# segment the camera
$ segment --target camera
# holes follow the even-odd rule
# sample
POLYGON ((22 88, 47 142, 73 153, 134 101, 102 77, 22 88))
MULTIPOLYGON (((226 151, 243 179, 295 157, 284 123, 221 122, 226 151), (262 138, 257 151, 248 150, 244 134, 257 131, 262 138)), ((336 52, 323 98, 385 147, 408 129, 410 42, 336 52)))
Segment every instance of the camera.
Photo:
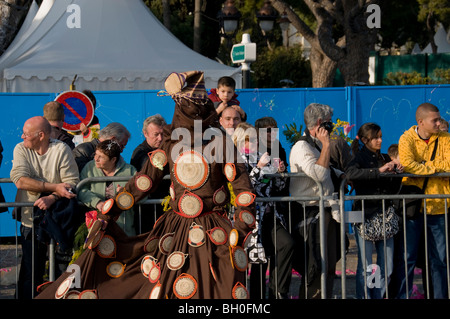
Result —
POLYGON ((333 130, 334 126, 335 125, 331 122, 322 122, 319 126, 319 128, 322 127, 329 132, 330 135, 333 130))

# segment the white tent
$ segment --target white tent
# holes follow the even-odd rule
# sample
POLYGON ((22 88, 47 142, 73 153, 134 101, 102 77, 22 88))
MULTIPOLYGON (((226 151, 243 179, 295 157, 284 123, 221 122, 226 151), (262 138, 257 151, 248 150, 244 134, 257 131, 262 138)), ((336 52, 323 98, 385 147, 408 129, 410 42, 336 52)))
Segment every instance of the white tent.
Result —
MULTIPOLYGON (((437 47, 437 53, 446 53, 450 52, 450 42, 448 39, 447 34, 442 24, 440 23, 439 22, 439 26, 434 36, 434 40, 437 47)), ((428 44, 422 52, 423 54, 426 53, 431 54, 432 52, 431 44, 428 44)))
POLYGON ((236 81, 237 88, 241 88, 241 69, 227 66, 205 57, 187 47, 162 25, 141 0, 44 0, 38 10, 34 3, 16 38, 0 58, 0 92, 57 92, 68 90, 75 75, 77 75, 76 85, 77 89, 105 90, 140 90, 163 89, 164 80, 170 72, 180 72, 192 70, 204 70, 206 88, 216 87, 218 78, 222 76, 232 76, 236 81))

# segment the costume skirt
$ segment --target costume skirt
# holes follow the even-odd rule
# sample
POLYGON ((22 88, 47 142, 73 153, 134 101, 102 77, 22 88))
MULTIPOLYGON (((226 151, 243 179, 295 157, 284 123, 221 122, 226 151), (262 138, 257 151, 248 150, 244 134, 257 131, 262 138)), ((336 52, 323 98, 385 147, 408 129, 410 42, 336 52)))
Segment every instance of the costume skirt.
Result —
POLYGON ((158 219, 150 232, 129 238, 114 221, 109 221, 104 230, 100 229, 92 242, 68 270, 55 281, 42 287, 36 299, 71 298, 127 299, 137 298, 142 299, 154 298, 163 299, 218 299, 247 298, 248 294, 244 285, 248 259, 240 247, 234 245, 237 240, 231 221, 223 214, 215 212, 206 213, 194 218, 186 218, 170 209, 158 219))

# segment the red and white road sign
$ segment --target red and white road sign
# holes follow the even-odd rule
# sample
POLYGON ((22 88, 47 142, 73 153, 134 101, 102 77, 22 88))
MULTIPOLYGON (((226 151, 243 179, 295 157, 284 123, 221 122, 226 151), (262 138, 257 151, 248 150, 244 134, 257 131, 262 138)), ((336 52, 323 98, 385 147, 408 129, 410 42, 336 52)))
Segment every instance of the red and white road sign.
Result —
POLYGON ((64 108, 65 118, 63 126, 63 129, 72 132, 80 131, 80 127, 81 123, 82 123, 88 127, 94 116, 94 109, 93 105, 91 101, 84 93, 77 91, 65 91, 58 95, 55 100, 61 103, 64 108))

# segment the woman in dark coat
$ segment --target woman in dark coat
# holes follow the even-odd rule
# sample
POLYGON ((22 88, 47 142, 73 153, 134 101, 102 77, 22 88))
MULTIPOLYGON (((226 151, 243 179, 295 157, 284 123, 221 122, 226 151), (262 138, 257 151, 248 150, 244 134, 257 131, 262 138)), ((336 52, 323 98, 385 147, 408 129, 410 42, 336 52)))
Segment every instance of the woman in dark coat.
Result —
MULTIPOLYGON (((380 177, 380 173, 394 173, 396 165, 399 164, 396 160, 391 160, 390 155, 380 153, 382 138, 381 127, 374 123, 365 123, 360 128, 356 138, 352 144, 352 148, 353 158, 349 164, 346 173, 347 178, 353 182, 353 186, 357 195, 374 195, 393 194, 397 193, 400 187, 401 178, 385 178, 380 177)), ((358 261, 356 277, 356 295, 358 299, 364 298, 366 283, 373 280, 366 280, 375 270, 376 277, 374 286, 368 284, 367 291, 367 298, 374 299, 379 299, 383 298, 391 274, 393 270, 394 238, 386 238, 386 256, 385 254, 384 239, 375 241, 366 240, 359 234, 358 229, 363 224, 355 224, 355 237, 358 249, 358 261), (377 252, 376 269, 373 269, 372 252, 374 246, 377 252), (364 266, 367 270, 366 277, 364 275, 364 266), (387 271, 387 276, 385 279, 385 268, 387 271)), ((383 210, 383 205, 381 200, 364 200, 364 206, 360 200, 356 200, 353 209, 357 211, 364 210, 364 216, 366 221, 375 214, 383 210)), ((385 202, 385 211, 393 204, 387 199, 385 202)))

